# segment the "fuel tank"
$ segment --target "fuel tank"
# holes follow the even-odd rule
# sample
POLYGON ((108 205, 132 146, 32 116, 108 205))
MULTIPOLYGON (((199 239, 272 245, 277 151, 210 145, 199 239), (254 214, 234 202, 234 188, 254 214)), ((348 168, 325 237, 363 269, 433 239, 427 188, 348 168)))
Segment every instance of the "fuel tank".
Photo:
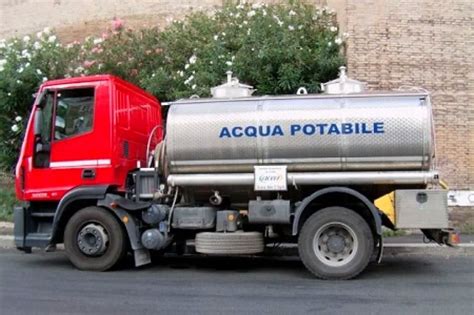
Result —
POLYGON ((169 173, 252 173, 255 165, 286 165, 289 172, 384 171, 430 170, 434 154, 432 113, 429 95, 423 92, 388 92, 362 94, 271 96, 230 99, 191 99, 171 103, 167 120, 165 154, 169 173))

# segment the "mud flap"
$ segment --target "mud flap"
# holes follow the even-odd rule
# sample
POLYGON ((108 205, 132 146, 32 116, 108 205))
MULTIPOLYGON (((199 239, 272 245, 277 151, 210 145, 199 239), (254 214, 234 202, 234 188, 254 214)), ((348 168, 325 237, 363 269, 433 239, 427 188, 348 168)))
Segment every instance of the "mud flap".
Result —
POLYGON ((134 259, 135 267, 137 267, 151 263, 151 259, 149 250, 143 247, 141 243, 139 230, 135 218, 126 211, 120 208, 112 208, 111 210, 116 214, 119 219, 124 225, 126 229, 129 239, 131 247, 134 253, 134 259))

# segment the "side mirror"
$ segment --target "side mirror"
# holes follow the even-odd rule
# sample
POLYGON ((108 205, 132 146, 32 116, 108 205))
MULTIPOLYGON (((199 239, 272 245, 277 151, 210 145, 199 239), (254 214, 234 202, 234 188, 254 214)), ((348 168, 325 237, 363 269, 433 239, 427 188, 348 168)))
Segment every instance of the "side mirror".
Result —
POLYGON ((41 108, 37 108, 35 113, 34 122, 34 135, 36 136, 40 136, 41 134, 42 125, 43 117, 43 112, 41 108))

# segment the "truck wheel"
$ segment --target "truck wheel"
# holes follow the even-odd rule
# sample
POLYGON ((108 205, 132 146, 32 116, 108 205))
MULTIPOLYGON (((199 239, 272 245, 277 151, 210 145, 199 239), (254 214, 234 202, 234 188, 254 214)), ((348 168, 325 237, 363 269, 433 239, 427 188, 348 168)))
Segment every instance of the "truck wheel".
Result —
POLYGON ((66 254, 68 258, 74 266, 81 270, 104 271, 113 267, 117 262, 123 258, 127 250, 127 244, 124 231, 121 225, 115 217, 111 213, 104 209, 99 207, 87 207, 76 212, 67 223, 64 235, 64 242, 66 254))
POLYGON ((299 255, 306 268, 314 274, 317 278, 324 279, 347 279, 354 278, 365 269, 369 262, 373 251, 373 236, 370 228, 368 224, 360 215, 353 211, 342 207, 329 207, 316 212, 307 219, 301 230, 298 242, 299 255))

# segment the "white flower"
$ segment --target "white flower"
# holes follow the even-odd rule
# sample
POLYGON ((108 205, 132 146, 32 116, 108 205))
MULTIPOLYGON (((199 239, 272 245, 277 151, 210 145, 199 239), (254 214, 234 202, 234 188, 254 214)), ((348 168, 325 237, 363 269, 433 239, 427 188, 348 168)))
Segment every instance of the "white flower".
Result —
POLYGON ((11 93, 9 92, 8 91, 7 96, 11 96, 11 93))
POLYGON ((22 117, 21 116, 17 116, 15 119, 16 122, 21 122, 22 121, 22 117))
POLYGON ((233 63, 230 61, 226 61, 226 65, 228 66, 232 66, 233 63))
POLYGON ((245 20, 244 19, 243 24, 247 25, 248 23, 249 22, 245 20))
POLYGON ((30 41, 30 36, 27 35, 23 37, 23 41, 26 43, 30 41))
POLYGON ((97 45, 103 42, 103 39, 101 38, 98 38, 94 39, 93 43, 96 45, 97 45))
POLYGON ((213 61, 212 60, 208 63, 211 65, 213 65, 213 61))
POLYGON ((256 15, 256 12, 253 10, 252 10, 248 12, 247 15, 248 17, 252 17, 256 15))
POLYGON ((39 75, 43 74, 42 73, 40 69, 36 69, 36 73, 39 75))
POLYGON ((196 84, 193 84, 191 88, 194 90, 196 88, 196 84))
POLYGON ((292 31, 295 29, 294 26, 290 25, 289 24, 288 28, 291 32, 292 31))
POLYGON ((214 35, 214 40, 218 40, 218 35, 214 35))
POLYGON ((57 36, 53 35, 48 38, 48 42, 52 43, 56 41, 56 37, 57 36))
POLYGON ((335 44, 340 45, 341 45, 343 41, 342 40, 340 37, 337 37, 335 40, 335 44))
POLYGON ((194 77, 192 74, 189 78, 184 81, 184 84, 189 85, 190 83, 194 78, 194 77))
POLYGON ((197 59, 196 55, 192 55, 189 59, 189 63, 191 64, 195 64, 197 59))
POLYGON ((224 32, 220 33, 223 35, 221 36, 226 36, 226 33, 224 32))
POLYGON ((42 81, 43 83, 47 81, 49 79, 47 77, 43 77, 42 81))
POLYGON ((253 9, 258 9, 262 7, 263 5, 260 3, 256 3, 252 4, 252 6, 253 9))
POLYGON ((328 47, 331 47, 332 46, 332 42, 328 42, 328 47))
POLYGON ((338 30, 336 26, 331 26, 330 29, 331 32, 337 32, 337 30, 338 30))
POLYGON ((24 58, 30 59, 31 58, 31 54, 27 51, 29 50, 24 49, 23 51, 22 49, 21 56, 24 58))
POLYGON ((247 31, 247 36, 249 36, 251 32, 251 28, 250 27, 247 31))
POLYGON ((184 71, 179 71, 177 72, 181 78, 182 77, 184 76, 184 71))
POLYGON ((41 48, 41 43, 39 42, 35 42, 33 46, 35 50, 36 49, 37 50, 41 48))
POLYGON ((11 130, 14 132, 18 132, 19 128, 17 124, 13 124, 15 125, 12 125, 11 130))
POLYGON ((344 31, 343 36, 344 38, 348 38, 350 36, 349 33, 345 32, 344 31))
POLYGON ((290 16, 292 16, 296 15, 296 11, 295 13, 292 9, 289 13, 290 16))
POLYGON ((266 16, 267 15, 267 11, 263 9, 262 12, 263 16, 266 16))
POLYGON ((7 60, 5 59, 0 59, 0 71, 3 71, 4 70, 4 66, 7 62, 7 60))
POLYGON ((43 35, 43 34, 41 31, 37 33, 36 36, 38 39, 42 39, 43 35))
POLYGON ((50 27, 45 27, 43 30, 43 32, 47 35, 49 35, 51 31, 50 27))
POLYGON ((298 28, 300 31, 303 27, 303 25, 299 25, 298 28))
POLYGON ((0 43, 0 49, 2 49, 6 47, 5 40, 1 40, 0 43))
POLYGON ((20 80, 16 80, 17 85, 18 84, 22 84, 22 81, 20 80))

